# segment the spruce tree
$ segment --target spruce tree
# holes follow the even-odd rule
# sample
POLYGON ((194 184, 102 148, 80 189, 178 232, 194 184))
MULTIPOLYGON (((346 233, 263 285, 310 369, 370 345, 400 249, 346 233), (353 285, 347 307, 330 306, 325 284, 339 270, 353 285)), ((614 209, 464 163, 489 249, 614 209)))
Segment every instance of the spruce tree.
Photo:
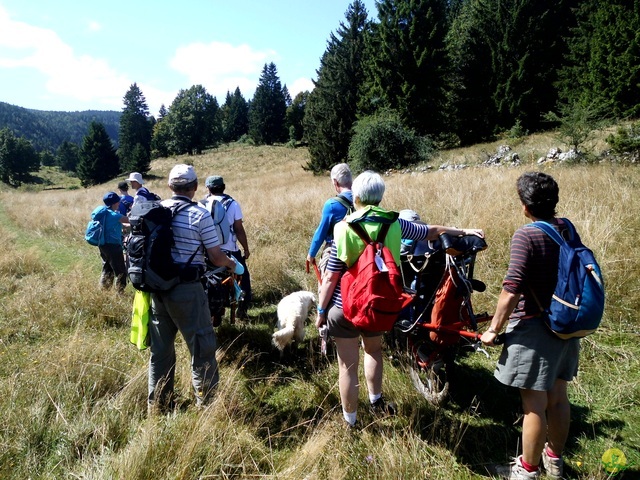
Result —
POLYGON ((576 12, 577 25, 571 32, 567 60, 562 72, 560 85, 562 101, 567 104, 601 111, 614 118, 640 117, 640 20, 640 1, 614 0, 606 2, 591 0, 583 0, 576 12))
POLYGON ((24 138, 15 136, 13 132, 7 128, 3 128, 0 132, 0 181, 13 186, 18 186, 30 179, 30 173, 35 172, 40 168, 40 158, 31 143, 24 138))
POLYGON ((224 105, 221 107, 223 131, 223 139, 226 143, 239 140, 242 136, 247 134, 249 129, 249 107, 247 102, 242 95, 238 86, 233 93, 227 92, 227 94, 224 105))
POLYGON ((93 185, 104 183, 116 177, 120 171, 119 164, 119 160, 115 149, 102 123, 93 121, 90 125, 87 134, 84 138, 80 151, 79 162, 77 168, 77 174, 81 181, 82 186, 87 187, 93 185))
POLYGON ((118 153, 122 170, 126 172, 137 171, 143 173, 149 172, 150 166, 150 157, 153 122, 149 115, 149 110, 144 96, 135 82, 124 96, 124 107, 120 121, 119 136, 119 146, 118 153))
POLYGON ((310 94, 305 108, 304 127, 311 159, 306 168, 316 173, 320 173, 330 169, 334 164, 346 161, 352 133, 352 127, 356 119, 359 100, 359 91, 363 82, 363 55, 366 35, 369 28, 366 9, 360 0, 355 0, 349 7, 346 13, 346 23, 342 21, 336 33, 331 35, 317 71, 318 78, 314 81, 315 87, 310 94))
POLYGON ((285 119, 287 104, 288 93, 286 87, 282 87, 277 71, 276 65, 272 62, 264 65, 249 111, 249 134, 255 143, 269 145, 286 140, 285 119))
POLYGON ((421 135, 428 134, 434 135, 446 130, 446 87, 445 82, 448 63, 445 48, 445 38, 448 28, 448 0, 382 0, 377 3, 379 21, 374 28, 367 50, 367 99, 362 99, 373 104, 366 109, 373 112, 384 106, 398 112, 404 124, 421 135))
POLYGON ((57 151, 55 160, 56 164, 61 170, 69 172, 75 172, 79 161, 79 148, 77 144, 65 140, 60 146, 57 151))

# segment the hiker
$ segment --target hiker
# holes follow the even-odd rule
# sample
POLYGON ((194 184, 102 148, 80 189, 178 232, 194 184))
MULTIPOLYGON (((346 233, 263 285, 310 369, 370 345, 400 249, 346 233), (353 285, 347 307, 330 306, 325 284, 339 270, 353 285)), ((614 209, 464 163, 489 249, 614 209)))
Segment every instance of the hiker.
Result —
POLYGON ((107 209, 106 214, 101 221, 103 230, 104 240, 98 247, 102 261, 102 270, 100 280, 100 286, 105 289, 111 288, 114 283, 114 277, 116 288, 121 293, 126 287, 127 272, 124 260, 123 251, 123 244, 122 227, 129 224, 128 218, 120 213, 118 209, 120 201, 120 196, 114 192, 109 192, 103 196, 103 202, 107 209))
POLYGON ((131 184, 131 188, 136 191, 133 201, 135 202, 139 201, 144 200, 148 201, 159 200, 158 196, 152 193, 145 187, 143 187, 144 181, 141 174, 137 172, 132 172, 129 176, 125 181, 131 184))
MULTIPOLYGON (((396 405, 382 397, 382 376, 383 370, 382 337, 383 332, 364 331, 356 328, 343 314, 340 280, 348 268, 354 264, 365 248, 364 243, 345 221, 336 225, 328 263, 323 277, 318 300, 316 326, 327 325, 329 335, 333 337, 336 345, 339 369, 339 388, 344 418, 348 425, 355 426, 356 421, 359 385, 358 376, 359 350, 359 339, 361 336, 364 350, 364 371, 372 412, 395 415, 396 405)), ((379 174, 371 171, 365 171, 354 180, 352 188, 356 211, 346 217, 348 221, 363 218, 370 236, 375 239, 383 224, 374 221, 374 217, 392 219, 397 215, 378 206, 382 199, 385 189, 384 181, 379 174), (369 228, 371 223, 375 224, 375 228, 369 228)), ((471 229, 461 229, 436 225, 417 224, 399 218, 391 224, 384 243, 392 252, 397 264, 400 260, 400 238, 419 240, 435 240, 442 232, 454 236, 474 234, 483 237, 483 230, 471 229)))
POLYGON ((230 254, 242 264, 244 268, 244 273, 239 284, 243 293, 241 300, 238 304, 236 315, 238 319, 246 319, 248 309, 252 299, 251 280, 249 271, 246 262, 250 255, 247 237, 243 222, 243 214, 240 204, 230 196, 224 193, 226 187, 222 176, 210 176, 206 179, 205 184, 209 192, 209 197, 222 203, 226 211, 226 219, 231 229, 231 234, 225 244, 221 245, 223 251, 230 254), (242 251, 237 247, 238 242, 242 247, 242 251))
MULTIPOLYGON (((494 375, 502 384, 519 388, 524 414, 522 433, 522 454, 516 458, 515 464, 495 467, 495 474, 512 479, 535 479, 540 477, 539 465, 541 460, 548 476, 558 479, 563 476, 563 462, 562 455, 568 435, 570 422, 570 405, 567 394, 567 385, 577 374, 580 344, 577 338, 562 340, 545 325, 540 306, 548 309, 556 285, 559 259, 559 246, 543 231, 527 224, 517 230, 512 237, 509 264, 495 312, 489 328, 481 337, 483 344, 492 345, 503 328, 507 326, 504 344, 494 375)), ((517 179, 517 190, 525 217, 533 221, 543 220, 552 224, 561 235, 565 229, 556 217, 556 206, 559 200, 559 188, 552 176, 539 172, 527 172, 517 179)))
POLYGON ((206 295, 200 279, 205 267, 205 253, 214 265, 226 267, 237 274, 242 274, 242 266, 224 254, 220 247, 213 221, 209 212, 192 201, 198 186, 197 174, 192 166, 179 163, 170 170, 168 184, 173 193, 172 199, 162 200, 162 205, 169 207, 180 201, 193 203, 178 211, 172 221, 172 227, 175 244, 172 248, 172 256, 175 262, 183 265, 184 280, 170 290, 160 293, 152 293, 151 320, 149 324, 150 346, 151 353, 149 365, 148 393, 148 407, 150 412, 165 411, 174 407, 173 397, 176 355, 174 342, 178 331, 182 334, 191 356, 192 381, 198 407, 206 404, 219 380, 218 367, 215 356, 217 341, 213 328, 206 295))
POLYGON ((322 215, 311 242, 307 257, 307 262, 311 263, 315 263, 315 259, 323 244, 325 245, 323 249, 319 266, 321 272, 324 272, 329 255, 330 249, 333 239, 333 232, 335 224, 342 220, 347 214, 353 205, 353 198, 351 189, 352 185, 352 173, 347 163, 341 163, 336 165, 331 169, 330 176, 333 187, 337 195, 330 198, 325 202, 322 211, 322 215))
POLYGON ((123 215, 128 216, 129 213, 134 200, 134 198, 128 194, 129 187, 127 181, 120 181, 117 186, 120 194, 120 203, 118 211, 123 215))

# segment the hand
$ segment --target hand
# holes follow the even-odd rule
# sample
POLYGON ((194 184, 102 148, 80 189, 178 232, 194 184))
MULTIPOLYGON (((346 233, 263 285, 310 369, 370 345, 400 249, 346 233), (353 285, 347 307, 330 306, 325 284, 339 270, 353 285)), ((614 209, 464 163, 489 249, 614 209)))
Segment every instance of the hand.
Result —
POLYGON ((313 257, 309 254, 308 253, 306 260, 309 264, 311 264, 315 263, 315 257, 313 257))
POLYGON ((498 333, 492 332, 491 332, 487 330, 481 335, 480 339, 483 344, 490 346, 495 346, 494 341, 498 335, 498 333))
POLYGON ((244 249, 243 254, 244 258, 247 259, 249 258, 250 254, 250 253, 249 249, 244 249))
POLYGON ((319 328, 326 323, 326 313, 320 314, 321 313, 317 313, 316 321, 315 324, 317 328, 319 328))
POLYGON ((462 229, 464 235, 475 235, 481 238, 484 238, 484 233, 482 229, 462 229))

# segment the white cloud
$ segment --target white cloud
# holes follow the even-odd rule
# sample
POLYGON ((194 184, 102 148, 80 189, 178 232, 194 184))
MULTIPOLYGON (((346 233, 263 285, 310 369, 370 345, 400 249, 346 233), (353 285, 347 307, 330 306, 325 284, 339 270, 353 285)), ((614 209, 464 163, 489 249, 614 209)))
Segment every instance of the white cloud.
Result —
POLYGON ((287 85, 292 101, 298 93, 306 91, 311 91, 315 88, 312 80, 308 78, 298 78, 290 85, 292 86, 287 85))
POLYGON ((0 68, 30 68, 40 72, 47 78, 45 86, 46 90, 52 94, 83 101, 92 101, 110 108, 121 108, 123 92, 126 92, 131 83, 126 76, 115 71, 105 60, 85 55, 77 55, 54 31, 11 20, 6 11, 0 6, 0 68))
POLYGON ((189 84, 186 88, 199 84, 204 86, 209 93, 217 97, 218 101, 223 104, 227 91, 233 92, 238 86, 245 98, 251 97, 258 83, 260 74, 265 64, 277 57, 276 52, 269 50, 261 51, 255 50, 247 45, 235 46, 227 43, 217 42, 205 43, 194 43, 177 49, 174 56, 170 62, 170 66, 187 77, 189 84))
POLYGON ((99 22, 95 21, 89 21, 88 25, 88 29, 93 32, 96 32, 101 30, 102 28, 101 24, 99 22))

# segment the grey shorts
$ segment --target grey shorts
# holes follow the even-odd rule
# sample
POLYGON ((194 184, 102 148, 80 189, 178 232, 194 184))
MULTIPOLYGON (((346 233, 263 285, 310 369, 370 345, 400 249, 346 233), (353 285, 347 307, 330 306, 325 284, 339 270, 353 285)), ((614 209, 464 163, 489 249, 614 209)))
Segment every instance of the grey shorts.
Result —
POLYGON ((570 381, 577 375, 580 345, 579 338, 563 340, 556 336, 546 325, 541 316, 527 319, 510 322, 506 332, 505 341, 494 375, 503 384, 523 389, 542 391, 550 391, 557 379, 570 381))
POLYGON ((348 320, 344 317, 343 310, 331 303, 327 313, 327 320, 328 332, 330 336, 338 338, 356 338, 360 336, 365 337, 375 337, 381 335, 386 332, 378 332, 364 331, 356 327, 348 320))

